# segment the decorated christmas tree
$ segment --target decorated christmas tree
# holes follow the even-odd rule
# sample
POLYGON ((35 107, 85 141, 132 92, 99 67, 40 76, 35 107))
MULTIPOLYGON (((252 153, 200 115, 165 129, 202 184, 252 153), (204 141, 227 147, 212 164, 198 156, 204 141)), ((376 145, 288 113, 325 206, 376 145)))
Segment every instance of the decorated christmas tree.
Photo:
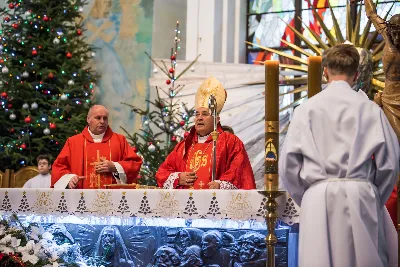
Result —
POLYGON ((94 56, 93 48, 86 43, 83 36, 83 26, 80 22, 82 7, 87 2, 82 0, 71 1, 67 0, 40 0, 30 1, 26 0, 14 1, 7 0, 6 8, 0 8, 0 13, 2 17, 0 33, 0 144, 0 169, 12 168, 17 169, 23 166, 37 164, 33 161, 39 154, 46 153, 55 158, 62 148, 67 138, 81 131, 86 123, 86 115, 91 103, 92 88, 95 81, 95 75, 87 65, 90 58, 94 56))
POLYGON ((142 116, 142 127, 137 133, 131 134, 121 127, 125 132, 130 143, 138 154, 142 157, 143 161, 142 167, 140 173, 141 179, 137 180, 141 184, 155 186, 156 182, 154 177, 160 165, 174 148, 177 143, 186 137, 193 123, 194 108, 187 107, 187 104, 179 102, 176 98, 184 87, 182 84, 176 86, 175 82, 195 64, 200 55, 193 61, 179 74, 176 73, 177 57, 179 49, 180 36, 179 25, 178 21, 175 30, 174 46, 171 50, 171 54, 169 62, 161 61, 162 65, 158 63, 149 55, 150 60, 157 66, 152 72, 162 71, 166 76, 166 88, 158 87, 155 88, 157 94, 155 100, 148 100, 149 106, 145 111, 129 104, 122 103, 131 107, 133 112, 142 116))

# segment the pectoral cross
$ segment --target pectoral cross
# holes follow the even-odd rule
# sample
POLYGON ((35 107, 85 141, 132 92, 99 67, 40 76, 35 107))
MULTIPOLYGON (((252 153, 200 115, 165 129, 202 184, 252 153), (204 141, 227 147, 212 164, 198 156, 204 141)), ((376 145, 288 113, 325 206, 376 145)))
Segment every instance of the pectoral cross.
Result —
MULTIPOLYGON (((96 175, 92 173, 91 172, 90 179, 90 187, 98 186, 100 189, 100 182, 101 174, 99 173, 96 175), (97 184, 96 181, 96 177, 97 179, 97 184)), ((105 158, 101 157, 100 158, 100 153, 98 149, 97 151, 97 161, 90 163, 91 166, 95 166, 102 161, 99 160, 104 159, 105 158)))

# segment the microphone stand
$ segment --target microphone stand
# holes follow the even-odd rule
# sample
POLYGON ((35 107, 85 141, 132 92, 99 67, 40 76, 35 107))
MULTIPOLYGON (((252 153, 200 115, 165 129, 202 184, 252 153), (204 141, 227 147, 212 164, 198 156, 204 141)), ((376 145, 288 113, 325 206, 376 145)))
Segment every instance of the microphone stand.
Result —
POLYGON ((211 115, 213 116, 213 123, 214 129, 212 133, 211 134, 213 141, 213 147, 212 154, 213 152, 212 169, 212 181, 215 181, 216 179, 216 147, 218 136, 219 135, 217 131, 217 103, 215 97, 212 95, 210 95, 209 102, 209 107, 211 111, 211 115))

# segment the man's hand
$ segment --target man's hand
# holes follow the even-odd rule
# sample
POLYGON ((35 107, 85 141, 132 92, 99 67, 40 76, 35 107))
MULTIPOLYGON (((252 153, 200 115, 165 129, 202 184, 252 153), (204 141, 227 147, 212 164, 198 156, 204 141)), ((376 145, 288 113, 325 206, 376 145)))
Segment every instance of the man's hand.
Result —
POLYGON ((113 172, 117 172, 117 170, 113 162, 103 159, 101 159, 101 162, 96 164, 95 167, 95 171, 98 173, 113 172))
POLYGON ((209 189, 220 189, 220 183, 219 183, 215 181, 208 183, 209 189))
POLYGON ((72 177, 69 182, 68 186, 71 190, 72 189, 76 188, 78 182, 81 180, 85 179, 85 176, 78 176, 76 175, 72 177))
POLYGON ((193 186, 194 182, 196 181, 198 177, 197 177, 196 173, 192 172, 184 172, 180 173, 179 181, 179 185, 184 186, 193 186))

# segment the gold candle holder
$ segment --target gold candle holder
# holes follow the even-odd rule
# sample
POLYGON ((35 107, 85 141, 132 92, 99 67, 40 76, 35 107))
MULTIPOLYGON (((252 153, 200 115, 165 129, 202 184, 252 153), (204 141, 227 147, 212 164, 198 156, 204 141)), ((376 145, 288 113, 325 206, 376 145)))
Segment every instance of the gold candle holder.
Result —
POLYGON ((264 191, 258 191, 267 198, 265 219, 268 233, 266 237, 267 255, 267 267, 275 267, 275 246, 277 242, 277 238, 274 231, 279 217, 277 211, 278 205, 275 199, 284 193, 284 191, 279 191, 278 161, 279 157, 279 61, 266 61, 265 64, 265 186, 264 191))

